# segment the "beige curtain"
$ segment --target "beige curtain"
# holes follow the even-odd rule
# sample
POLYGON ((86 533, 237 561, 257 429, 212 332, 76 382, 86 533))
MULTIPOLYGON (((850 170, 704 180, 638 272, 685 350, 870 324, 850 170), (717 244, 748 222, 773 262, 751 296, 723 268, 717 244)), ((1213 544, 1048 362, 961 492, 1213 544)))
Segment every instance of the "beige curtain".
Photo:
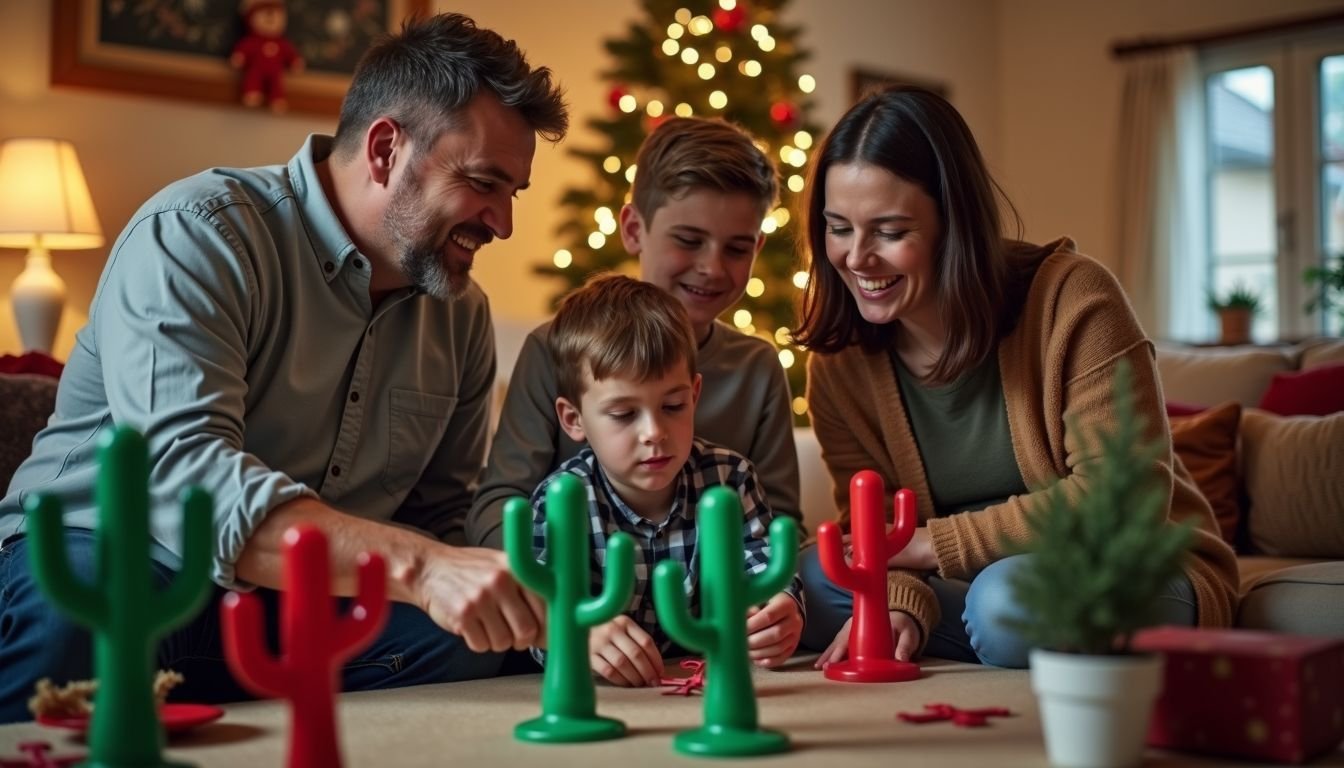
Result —
POLYGON ((1202 100, 1197 54, 1193 48, 1179 47, 1124 58, 1125 78, 1121 104, 1117 162, 1118 199, 1116 249, 1119 277, 1149 337, 1195 339, 1206 336, 1208 312, 1203 309, 1202 287, 1208 265, 1204 246, 1202 100))

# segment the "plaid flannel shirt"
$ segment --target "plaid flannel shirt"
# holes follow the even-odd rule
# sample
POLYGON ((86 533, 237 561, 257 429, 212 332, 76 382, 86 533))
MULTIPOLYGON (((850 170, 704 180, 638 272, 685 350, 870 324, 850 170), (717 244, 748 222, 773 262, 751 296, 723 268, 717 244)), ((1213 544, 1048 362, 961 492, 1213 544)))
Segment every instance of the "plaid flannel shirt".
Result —
MULTIPOLYGON (((662 523, 654 524, 641 517, 619 497, 588 445, 554 471, 532 494, 534 551, 543 563, 546 558, 545 519, 545 492, 553 479, 565 472, 582 478, 589 502, 591 591, 595 595, 601 591, 609 537, 618 530, 630 534, 635 543, 634 591, 625 612, 650 634, 664 655, 675 646, 659 624, 654 607, 650 578, 655 564, 671 558, 686 567, 684 586, 693 614, 699 614, 699 570, 695 511, 700 498, 708 488, 722 484, 738 492, 744 511, 743 543, 745 572, 753 575, 766 569, 769 559, 768 527, 775 516, 762 492, 753 464, 738 452, 696 438, 678 479, 670 513, 662 523)), ((796 574, 785 590, 803 612, 802 583, 796 574)), ((534 658, 544 662, 544 654, 533 649, 534 658)))

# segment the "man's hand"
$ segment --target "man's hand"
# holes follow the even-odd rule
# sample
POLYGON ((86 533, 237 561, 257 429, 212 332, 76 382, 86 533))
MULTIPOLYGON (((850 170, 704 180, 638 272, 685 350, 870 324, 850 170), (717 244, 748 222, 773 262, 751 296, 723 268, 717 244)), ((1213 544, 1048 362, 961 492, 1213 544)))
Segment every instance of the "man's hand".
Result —
POLYGON ((416 583, 417 603, 437 625, 463 638, 473 652, 522 650, 534 645, 541 645, 545 637, 545 602, 515 581, 507 565, 507 557, 503 552, 481 548, 445 548, 426 558, 416 583))
POLYGON ((748 609, 746 628, 750 660, 759 666, 766 667, 778 666, 787 660, 797 648, 803 626, 803 619, 797 603, 789 594, 782 592, 775 595, 761 607, 752 606, 748 609))
POLYGON ((447 546, 419 531, 360 518, 340 512, 319 500, 306 497, 291 501, 272 510, 252 534, 237 561, 237 573, 242 580, 267 588, 282 589, 284 531, 296 524, 315 525, 328 536, 334 595, 352 596, 356 588, 355 569, 359 554, 365 551, 381 552, 388 563, 389 598, 419 607, 439 626, 462 637, 472 652, 519 650, 543 643, 545 636, 545 602, 515 582, 503 551, 447 546))
POLYGON ((593 629, 589 635, 590 663, 593 672, 614 685, 627 687, 653 686, 659 684, 664 671, 662 657, 652 637, 632 619, 625 615, 619 615, 614 619, 593 629))
MULTIPOLYGON (((918 650, 921 638, 921 630, 912 617, 901 611, 889 611, 895 645, 895 658, 899 661, 910 661, 918 650)), ((842 661, 847 657, 852 617, 844 623, 829 646, 818 658, 814 664, 814 668, 821 669, 828 664, 842 661)))

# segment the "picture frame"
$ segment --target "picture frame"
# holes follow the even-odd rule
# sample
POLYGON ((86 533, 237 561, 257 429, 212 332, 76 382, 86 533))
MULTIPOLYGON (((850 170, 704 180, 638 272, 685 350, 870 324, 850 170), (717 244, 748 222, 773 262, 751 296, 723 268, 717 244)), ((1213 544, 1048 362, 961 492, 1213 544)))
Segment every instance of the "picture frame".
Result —
POLYGON ((929 90, 946 99, 950 99, 950 89, 946 84, 924 78, 893 72, 881 71, 859 67, 855 67, 850 69, 850 89, 851 103, 857 102, 864 96, 875 90, 894 85, 915 85, 929 90))
MULTIPOLYGON (((239 0, 52 0, 51 84, 209 103, 240 105, 240 74, 227 63, 232 47, 244 31, 239 0)), ((396 31, 404 19, 429 13, 430 0, 364 0, 359 3, 337 0, 286 0, 289 22, 287 34, 305 60, 304 72, 286 74, 288 111, 324 115, 337 115, 355 63, 369 43, 381 33, 396 31)))

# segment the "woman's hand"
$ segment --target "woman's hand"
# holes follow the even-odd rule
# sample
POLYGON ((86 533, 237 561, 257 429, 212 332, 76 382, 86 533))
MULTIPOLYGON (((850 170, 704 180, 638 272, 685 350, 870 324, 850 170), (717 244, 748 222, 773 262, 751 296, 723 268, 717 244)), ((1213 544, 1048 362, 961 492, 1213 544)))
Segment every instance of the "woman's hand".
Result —
MULTIPOLYGON (((911 616, 901 611, 889 611, 895 648, 895 658, 899 661, 911 661, 920 647, 921 629, 911 616)), ((820 655, 814 664, 814 668, 822 669, 828 664, 842 661, 847 657, 852 619, 846 620, 827 649, 820 655)))
POLYGON ((792 655, 799 643, 803 626, 803 619, 797 603, 789 594, 782 592, 775 595, 762 607, 751 606, 748 610, 746 627, 750 660, 759 666, 772 667, 780 665, 792 655))
POLYGON ((938 561, 927 526, 921 526, 915 530, 913 537, 907 546, 888 560, 888 568, 899 568, 913 570, 934 570, 938 568, 938 561))
MULTIPOLYGON (((917 528, 909 544, 898 553, 889 559, 887 565, 889 569, 898 568, 913 570, 936 570, 939 565, 927 527, 917 528)), ((853 542, 851 533, 845 533, 842 537, 843 550, 846 563, 853 564, 853 542)))

